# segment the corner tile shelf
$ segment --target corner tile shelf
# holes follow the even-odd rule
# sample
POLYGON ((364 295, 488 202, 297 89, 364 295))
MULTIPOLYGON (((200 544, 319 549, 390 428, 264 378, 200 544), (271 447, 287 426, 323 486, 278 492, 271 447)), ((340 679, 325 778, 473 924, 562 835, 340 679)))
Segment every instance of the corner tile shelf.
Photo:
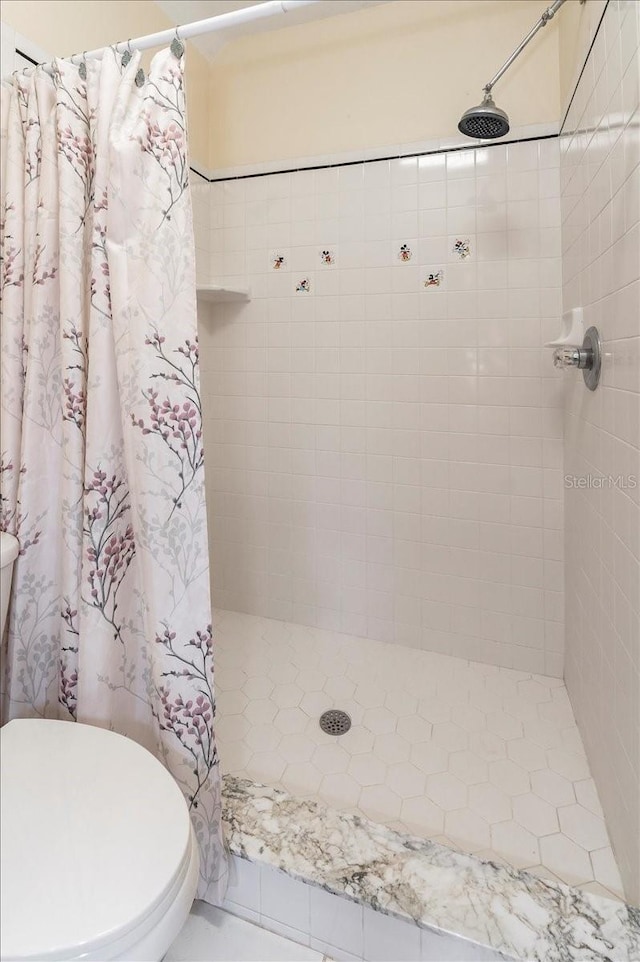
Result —
POLYGON ((250 297, 250 293, 248 288, 228 288, 220 285, 210 284, 197 285, 197 297, 202 300, 212 303, 249 301, 250 297))

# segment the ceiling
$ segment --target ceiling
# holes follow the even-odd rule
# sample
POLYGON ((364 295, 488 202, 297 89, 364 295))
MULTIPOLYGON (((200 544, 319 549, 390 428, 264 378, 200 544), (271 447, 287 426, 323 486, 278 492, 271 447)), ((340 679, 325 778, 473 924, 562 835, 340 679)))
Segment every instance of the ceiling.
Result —
MULTIPOLYGON (((213 60, 225 44, 231 40, 251 33, 264 32, 296 24, 309 22, 346 13, 389 1, 387 0, 320 0, 312 5, 289 11, 285 16, 274 16, 222 31, 211 32, 192 39, 193 43, 209 60, 213 60)), ((233 10, 256 5, 264 0, 155 0, 156 3, 174 24, 178 25, 213 17, 233 10)))

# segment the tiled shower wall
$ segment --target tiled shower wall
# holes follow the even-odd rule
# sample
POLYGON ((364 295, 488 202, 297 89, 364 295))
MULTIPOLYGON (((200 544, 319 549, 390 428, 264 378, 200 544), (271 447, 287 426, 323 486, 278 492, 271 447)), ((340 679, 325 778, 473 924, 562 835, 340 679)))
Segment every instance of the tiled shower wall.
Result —
MULTIPOLYGON (((211 241, 210 186, 208 180, 200 176, 192 168, 190 187, 192 204, 196 253, 196 277, 198 285, 210 283, 211 279, 211 241)), ((199 303, 199 319, 202 317, 199 303)))
POLYGON ((597 324, 605 345, 602 384, 594 394, 587 391, 580 376, 568 375, 565 408, 565 473, 571 486, 566 492, 567 614, 566 639, 566 682, 598 787, 629 901, 640 904, 640 847, 638 829, 640 802, 640 258, 640 80, 638 3, 610 3, 569 113, 561 143, 564 307, 584 306, 586 325, 597 324))
MULTIPOLYGON (((542 344, 558 332, 561 290, 558 142, 550 139, 222 182, 211 184, 211 280, 251 287, 250 302, 200 306, 200 330, 214 601, 219 606, 543 673, 561 675, 563 638, 562 382, 542 344)), ((206 248, 203 226, 197 243, 206 248)))

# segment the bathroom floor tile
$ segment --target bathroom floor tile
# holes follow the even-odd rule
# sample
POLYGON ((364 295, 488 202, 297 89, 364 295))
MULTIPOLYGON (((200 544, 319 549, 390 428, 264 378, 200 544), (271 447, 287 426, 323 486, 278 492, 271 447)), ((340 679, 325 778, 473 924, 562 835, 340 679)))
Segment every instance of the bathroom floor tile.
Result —
POLYGON ((202 902, 196 902, 186 923, 164 957, 163 962, 322 962, 324 956, 319 952, 268 931, 256 925, 202 902))
POLYGON ((360 814, 398 829, 449 844, 453 848, 510 864, 592 890, 605 891, 614 899, 624 895, 594 783, 562 680, 251 615, 219 610, 214 615, 217 650, 217 687, 220 694, 219 748, 223 772, 280 787, 300 796, 319 798, 341 810, 360 814), (338 737, 325 734, 319 727, 319 715, 328 708, 344 709, 351 717, 352 729, 338 737))

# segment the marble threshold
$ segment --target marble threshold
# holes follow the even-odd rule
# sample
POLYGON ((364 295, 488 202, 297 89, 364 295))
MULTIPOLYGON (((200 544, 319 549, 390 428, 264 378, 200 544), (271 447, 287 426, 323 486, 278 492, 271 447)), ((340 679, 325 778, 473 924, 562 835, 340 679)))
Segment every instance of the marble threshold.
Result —
POLYGON ((502 953, 505 958, 543 962, 634 962, 640 959, 640 909, 472 855, 461 854, 433 841, 402 833, 359 815, 342 813, 317 800, 296 798, 285 791, 226 774, 223 780, 223 820, 230 853, 255 862, 270 865, 299 880, 424 928, 457 935, 502 953))

